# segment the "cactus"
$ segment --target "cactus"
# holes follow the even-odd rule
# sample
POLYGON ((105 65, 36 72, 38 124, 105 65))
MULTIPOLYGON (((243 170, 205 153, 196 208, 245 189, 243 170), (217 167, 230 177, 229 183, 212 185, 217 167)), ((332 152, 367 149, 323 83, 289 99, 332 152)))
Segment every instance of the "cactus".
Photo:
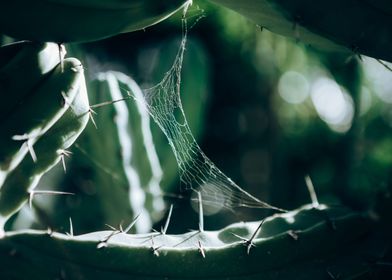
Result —
POLYGON ((392 48, 392 32, 390 28, 392 21, 390 14, 392 7, 391 2, 387 0, 373 1, 340 0, 328 1, 311 1, 303 0, 289 1, 245 0, 241 1, 231 0, 210 0, 234 10, 247 17, 262 27, 279 34, 297 39, 307 44, 334 51, 366 55, 380 59, 392 61, 390 49, 392 48))
POLYGON ((163 2, 158 0, 151 0, 147 1, 141 0, 134 1, 88 0, 84 1, 42 0, 32 2, 27 0, 18 0, 14 1, 4 1, 0 3, 0 32, 10 36, 42 42, 46 41, 62 43, 73 41, 89 41, 96 40, 122 33, 143 29, 158 22, 163 20, 185 5, 190 3, 183 0, 179 0, 163 2))
MULTIPOLYGON (((293 270, 300 279, 328 279, 329 265, 339 263, 333 253, 340 247, 345 248, 346 254, 350 251, 352 242, 360 240, 367 231, 367 218, 343 208, 329 208, 322 205, 318 208, 308 205, 294 211, 269 217, 262 221, 233 224, 219 231, 204 231, 202 227, 198 230, 180 235, 171 235, 161 232, 146 234, 132 235, 125 233, 130 229, 96 232, 77 236, 38 231, 10 232, 0 241, 0 265, 2 275, 8 279, 24 279, 12 265, 17 260, 19 269, 30 271, 28 276, 42 279, 101 279, 175 279, 292 279, 293 270)), ((350 276, 367 271, 367 266, 351 267, 347 266, 338 271, 341 275, 350 276)))
MULTIPOLYGON (((95 193, 93 197, 95 204, 100 205, 99 209, 92 207, 86 207, 92 212, 88 216, 93 215, 101 218, 96 225, 101 226, 103 221, 109 224, 127 223, 135 215, 140 214, 141 216, 134 228, 138 232, 147 232, 151 229, 153 221, 160 219, 164 208, 164 203, 160 186, 160 181, 162 177, 162 169, 156 153, 150 129, 150 121, 148 113, 140 104, 130 101, 126 93, 137 90, 140 95, 142 91, 133 80, 121 73, 111 71, 106 73, 101 73, 89 84, 90 102, 94 104, 107 104, 111 101, 126 100, 101 108, 92 105, 92 109, 95 110, 94 121, 86 129, 78 142, 78 149, 74 150, 71 162, 68 167, 70 171, 65 178, 65 185, 76 178, 74 174, 80 174, 76 180, 83 182, 93 182, 95 193)), ((83 195, 80 189, 66 189, 79 195, 83 195)), ((76 218, 74 218, 75 224, 84 224, 76 218)))
POLYGON ((38 65, 22 85, 15 82, 5 88, 5 93, 9 92, 10 103, 15 104, 12 111, 4 115, 1 124, 2 133, 1 142, 1 173, 0 212, 0 231, 2 231, 5 223, 13 214, 17 212, 33 193, 34 188, 43 174, 49 170, 54 165, 59 162, 65 151, 76 139, 87 124, 89 108, 82 64, 75 58, 59 58, 57 45, 53 44, 46 44, 42 50, 41 45, 33 46, 29 43, 20 43, 5 48, 5 53, 9 53, 9 50, 19 52, 10 62, 4 59, 5 65, 1 70, 14 69, 23 69, 23 65, 29 66, 38 65), (53 55, 53 45, 57 48, 56 56, 60 61, 55 65, 56 60, 45 59, 47 51, 53 55), (36 51, 36 55, 24 56, 31 48, 36 51))
MULTIPOLYGON (((105 279, 109 277, 116 279, 167 279, 175 278, 230 279, 281 279, 291 278, 294 272, 312 266, 312 270, 304 275, 303 279, 310 279, 327 277, 330 265, 338 263, 334 256, 340 247, 344 247, 343 253, 348 255, 352 245, 363 239, 369 229, 369 218, 342 207, 331 208, 324 205, 318 206, 306 205, 299 209, 286 213, 274 215, 261 221, 233 224, 218 231, 205 231, 201 214, 198 230, 178 235, 171 235, 166 232, 170 224, 170 212, 165 227, 159 232, 140 234, 127 234, 137 223, 137 218, 125 229, 121 228, 75 236, 72 225, 68 234, 32 230, 8 232, 0 239, 0 269, 2 277, 13 279, 22 279, 26 277, 19 271, 29 271, 29 277, 35 277, 39 279, 105 279), (15 270, 14 265, 17 260, 19 269, 15 270)), ((63 106, 69 105, 59 120, 41 135, 33 146, 38 159, 35 163, 27 154, 18 166, 8 173, 1 189, 0 208, 4 221, 19 209, 21 204, 25 202, 39 178, 49 169, 60 160, 63 151, 70 146, 86 125, 89 110, 82 78, 81 83, 74 86, 79 91, 72 96, 63 94, 63 106)), ((126 85, 130 85, 129 78, 121 74, 110 72, 102 76, 100 87, 105 85, 109 88, 100 92, 115 98, 113 91, 119 81, 126 85)), ((68 70, 78 66, 79 62, 73 59, 65 59, 62 72, 60 62, 52 71, 50 76, 41 87, 53 77, 59 79, 68 74, 68 70)), ((350 276, 367 271, 368 266, 360 267, 343 267, 338 272, 350 276)), ((82 75, 78 67, 75 76, 82 75)))
MULTIPOLYGON (((130 222, 135 215, 142 214, 133 228, 135 232, 147 232, 151 229, 152 225, 161 219, 164 212, 166 195, 177 191, 177 164, 165 137, 158 131, 143 104, 134 101, 128 94, 138 95, 139 99, 143 99, 142 91, 132 78, 120 72, 108 71, 94 75, 95 79, 88 84, 89 97, 92 107, 95 112, 94 117, 96 128, 91 121, 78 140, 77 147, 72 150, 72 156, 67 164, 67 174, 56 183, 62 190, 77 194, 69 199, 73 200, 80 199, 81 204, 71 210, 67 205, 67 201, 59 198, 55 208, 68 209, 60 215, 56 212, 50 211, 49 216, 56 216, 57 221, 67 221, 70 216, 75 226, 81 230, 100 230, 104 223, 112 225, 130 222), (82 186, 91 184, 94 191, 87 194, 82 186), (110 101, 125 99, 110 105, 110 101), (98 218, 93 221, 88 217, 92 216, 98 218), (80 211, 84 211, 84 215, 79 215, 80 211)), ((209 65, 199 59, 205 53, 194 45, 191 40, 187 47, 185 69, 183 76, 186 94, 182 95, 182 103, 187 112, 192 112, 188 119, 197 138, 200 133, 200 123, 204 116, 206 108, 206 100, 202 98, 205 94, 209 65)), ((159 72, 165 72, 173 58, 169 55, 157 65, 159 72)), ((163 46, 161 50, 166 50, 171 41, 163 46)), ((54 223, 53 227, 59 226, 54 223)))
MULTIPOLYGON (((0 87, 2 93, 7 102, 2 102, 1 125, 3 137, 0 140, 2 147, 4 147, 0 153, 0 161, 1 171, 5 172, 13 169, 25 154, 26 149, 20 149, 20 142, 14 140, 13 137, 25 134, 31 138, 29 143, 34 144, 34 136, 45 132, 58 118, 67 109, 62 107, 60 101, 61 95, 53 98, 47 98, 45 90, 49 87, 55 87, 56 79, 51 78, 51 82, 45 83, 45 86, 39 86, 40 83, 51 76, 51 71, 60 61, 57 44, 43 44, 19 43, 3 47, 1 53, 2 61, 1 73, 3 78, 0 87), (37 106, 41 106, 38 111, 38 114, 44 114, 35 116, 36 111, 25 106, 34 99, 39 100, 43 100, 42 105, 38 102, 37 106), (56 105, 46 110, 41 110, 49 105, 56 105), (20 83, 15 76, 19 76, 24 82, 20 83), (48 57, 56 57, 53 59, 48 59, 48 57), (38 86, 39 90, 35 90, 38 86)), ((60 95, 63 88, 56 89, 60 95)))
MULTIPOLYGON (((268 279, 303 279, 334 279, 342 276, 352 279, 365 275, 371 270, 358 244, 366 240, 372 225, 368 216, 342 207, 329 207, 325 205, 306 205, 296 210, 274 215, 259 221, 233 224, 218 231, 205 231, 201 213, 198 230, 178 235, 167 234, 172 207, 164 228, 159 232, 140 234, 128 234, 138 223, 138 217, 134 218, 129 227, 76 235, 71 224, 68 235, 57 232, 29 230, 3 232, 4 224, 36 193, 34 189, 41 177, 64 157, 70 147, 86 127, 91 112, 81 63, 76 59, 64 57, 65 53, 58 44, 24 42, 0 48, 0 92, 7 102, 0 104, 0 125, 2 132, 0 144, 0 275, 2 279, 26 279, 26 275, 39 279, 268 279), (352 261, 346 266, 347 257, 352 261)), ((174 1, 166 6, 154 1, 82 1, 49 0, 33 2, 18 0, 0 4, 0 31, 10 35, 41 41, 53 41, 57 42, 94 40, 120 33, 140 29, 162 20, 183 5, 184 1, 174 1), (19 16, 31 24, 22 26, 19 19, 10 18, 22 4, 19 16), (45 28, 40 28, 50 18, 52 22, 45 28), (33 11, 40 11, 39 19, 33 11)), ((362 32, 364 38, 348 36, 346 29, 336 30, 329 22, 317 21, 307 13, 298 13, 300 4, 312 7, 307 1, 297 1, 289 3, 252 1, 267 10, 249 14, 249 1, 237 2, 214 0, 237 9, 272 30, 333 49, 365 54, 384 59, 390 59, 388 52, 381 49, 389 46, 389 40, 379 48, 369 43, 368 37, 373 36, 379 42, 389 37, 389 31, 383 28, 389 19, 372 10, 369 17, 377 21, 362 32)), ((123 79, 123 75, 110 73, 100 79, 108 83, 107 93, 115 100, 110 80, 123 79)), ((366 2, 356 2, 350 7, 363 11, 366 2)), ((321 3, 316 11, 323 9, 330 12, 332 4, 321 3)), ((348 12, 348 2, 340 5, 342 14, 348 12)), ((104 131, 119 131, 118 123, 116 128, 103 126, 104 131)), ((130 205, 122 201, 119 205, 128 212, 130 205)), ((389 9, 381 0, 374 5, 389 9)), ((355 21, 347 26, 352 29, 359 22, 355 21)), ((201 198, 198 212, 202 213, 201 198)), ((127 166, 122 166, 124 174, 127 166)), ((114 154, 114 161, 119 162, 114 154)))

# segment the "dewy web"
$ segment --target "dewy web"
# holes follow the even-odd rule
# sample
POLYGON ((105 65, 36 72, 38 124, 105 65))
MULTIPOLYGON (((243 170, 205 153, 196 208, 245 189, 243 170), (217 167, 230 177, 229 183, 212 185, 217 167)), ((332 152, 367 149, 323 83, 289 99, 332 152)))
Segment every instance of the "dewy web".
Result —
POLYGON ((139 102, 143 103, 150 115, 166 136, 173 151, 178 164, 181 181, 185 189, 197 192, 201 194, 203 204, 219 207, 223 207, 231 210, 236 207, 263 208, 267 208, 282 211, 282 209, 272 206, 256 198, 241 188, 227 176, 206 156, 197 143, 188 125, 182 105, 180 96, 181 72, 187 37, 187 24, 184 16, 183 23, 183 37, 173 65, 158 84, 151 88, 144 90, 144 100, 134 97, 135 102, 139 102))

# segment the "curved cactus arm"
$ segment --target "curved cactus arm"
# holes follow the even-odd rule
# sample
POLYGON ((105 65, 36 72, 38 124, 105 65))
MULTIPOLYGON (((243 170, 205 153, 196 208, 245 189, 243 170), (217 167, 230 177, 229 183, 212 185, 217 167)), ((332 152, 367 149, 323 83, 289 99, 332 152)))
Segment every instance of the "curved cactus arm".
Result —
POLYGON ((113 279, 155 279, 287 279, 279 276, 291 276, 301 266, 304 272, 303 279, 320 279, 327 277, 328 258, 334 250, 341 248, 349 249, 351 244, 367 233, 369 222, 361 215, 342 208, 328 208, 323 205, 317 209, 307 205, 298 210, 266 218, 259 229, 260 222, 239 223, 231 225, 219 231, 195 231, 180 235, 173 235, 158 233, 130 235, 119 230, 96 232, 78 236, 71 236, 63 234, 34 231, 18 232, 9 232, 0 242, 0 264, 5 264, 0 273, 13 279, 23 279, 22 272, 14 266, 23 267, 25 271, 29 271, 30 276, 36 275, 41 279, 53 279, 62 275, 67 279, 108 279, 109 275, 113 279))
POLYGON ((210 0, 232 9, 249 18, 259 25, 279 34, 295 38, 308 44, 335 51, 340 51, 357 54, 362 54, 381 59, 392 61, 392 55, 390 51, 392 47, 392 4, 389 0, 366 1, 347 0, 343 1, 335 0, 324 1, 296 0, 287 1, 279 0, 210 0))
MULTIPOLYGON (((28 139, 30 145, 34 144, 37 135, 43 133, 65 112, 66 108, 61 103, 61 91, 67 92, 65 84, 74 78, 73 75, 67 75, 67 79, 56 79, 56 72, 60 72, 60 67, 55 70, 63 56, 61 52, 59 56, 59 45, 47 43, 43 44, 28 42, 18 42, 0 48, 0 92, 2 100, 0 107, 0 128, 2 132, 0 139, 0 172, 5 173, 10 171, 17 165, 27 152, 26 145, 22 146, 24 138, 28 139), (47 90, 51 90, 52 94, 47 96, 47 90)), ((75 91, 70 91, 68 97, 72 99, 75 91)), ((0 177, 0 186, 4 180, 0 177)))
MULTIPOLYGON (((34 146, 29 148, 34 150, 34 157, 25 156, 20 162, 17 167, 7 173, 0 189, 0 231, 2 231, 4 224, 12 214, 16 213, 29 198, 42 175, 48 171, 51 167, 59 162, 65 151, 76 139, 83 130, 87 123, 89 107, 87 96, 87 92, 84 79, 83 70, 79 61, 75 59, 66 59, 64 62, 64 70, 59 70, 61 67, 60 63, 57 67, 59 71, 53 73, 49 79, 38 89, 38 93, 31 96, 35 97, 40 96, 52 96, 52 98, 46 97, 46 102, 43 100, 34 100, 34 103, 27 104, 30 106, 39 102, 40 112, 34 111, 34 108, 25 108, 25 111, 32 111, 35 118, 26 113, 24 114, 25 118, 19 115, 20 126, 23 127, 32 120, 39 119, 39 124, 44 123, 46 126, 52 125, 44 130, 40 129, 38 135, 33 135, 34 146), (50 108, 43 108, 44 104, 50 108)), ((3 149, 9 150, 8 146, 2 146, 3 149)))
POLYGON ((0 140, 1 147, 0 158, 1 169, 11 171, 15 168, 28 151, 30 152, 34 161, 36 160, 32 148, 35 143, 65 112, 75 97, 79 89, 82 82, 84 82, 83 69, 80 62, 75 59, 65 59, 63 68, 59 63, 48 78, 41 77, 39 86, 31 91, 23 98, 23 102, 7 117, 3 120, 0 126, 2 133, 0 140))
POLYGON ((167 18, 186 5, 189 5, 190 1, 180 0, 163 1, 159 0, 134 0, 130 1, 92 0, 71 1, 57 0, 38 0, 34 1, 24 0, 15 0, 13 1, 4 1, 0 2, 0 33, 19 38, 37 41, 64 42, 87 41, 97 40, 115 35, 121 33, 134 31, 143 29, 159 22, 167 18))

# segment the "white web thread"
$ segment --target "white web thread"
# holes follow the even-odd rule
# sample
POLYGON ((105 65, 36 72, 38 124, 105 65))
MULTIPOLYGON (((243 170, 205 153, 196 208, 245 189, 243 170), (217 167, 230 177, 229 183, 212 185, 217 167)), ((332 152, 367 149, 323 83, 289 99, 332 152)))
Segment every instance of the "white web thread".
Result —
POLYGON ((227 176, 206 156, 197 143, 188 125, 180 98, 181 72, 187 37, 186 21, 184 16, 183 23, 183 35, 180 47, 176 56, 174 63, 171 68, 165 75, 161 82, 151 88, 144 90, 144 100, 134 97, 135 100, 144 104, 150 115, 166 136, 173 151, 178 164, 180 174, 180 178, 186 189, 198 192, 202 195, 203 203, 220 207, 224 207, 230 210, 236 207, 261 208, 273 209, 279 211, 285 211, 285 210, 275 207, 258 199, 241 188, 227 176))

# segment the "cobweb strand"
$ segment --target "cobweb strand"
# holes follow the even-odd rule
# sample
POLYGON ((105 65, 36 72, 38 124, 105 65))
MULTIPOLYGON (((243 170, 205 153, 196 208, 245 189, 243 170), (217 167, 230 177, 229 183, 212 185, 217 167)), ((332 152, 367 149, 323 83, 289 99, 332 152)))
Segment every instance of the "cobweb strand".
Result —
POLYGON ((285 211, 260 200, 244 190, 235 183, 227 176, 206 156, 197 143, 189 127, 183 108, 180 96, 181 88, 181 72, 186 44, 187 38, 186 19, 183 20, 184 31, 180 46, 172 66, 159 83, 153 87, 143 91, 144 99, 142 100, 135 98, 136 102, 142 102, 153 119, 165 135, 172 149, 178 164, 181 182, 185 188, 193 191, 198 192, 202 195, 203 203, 223 208, 232 209, 238 207, 274 209, 272 210, 285 211))

